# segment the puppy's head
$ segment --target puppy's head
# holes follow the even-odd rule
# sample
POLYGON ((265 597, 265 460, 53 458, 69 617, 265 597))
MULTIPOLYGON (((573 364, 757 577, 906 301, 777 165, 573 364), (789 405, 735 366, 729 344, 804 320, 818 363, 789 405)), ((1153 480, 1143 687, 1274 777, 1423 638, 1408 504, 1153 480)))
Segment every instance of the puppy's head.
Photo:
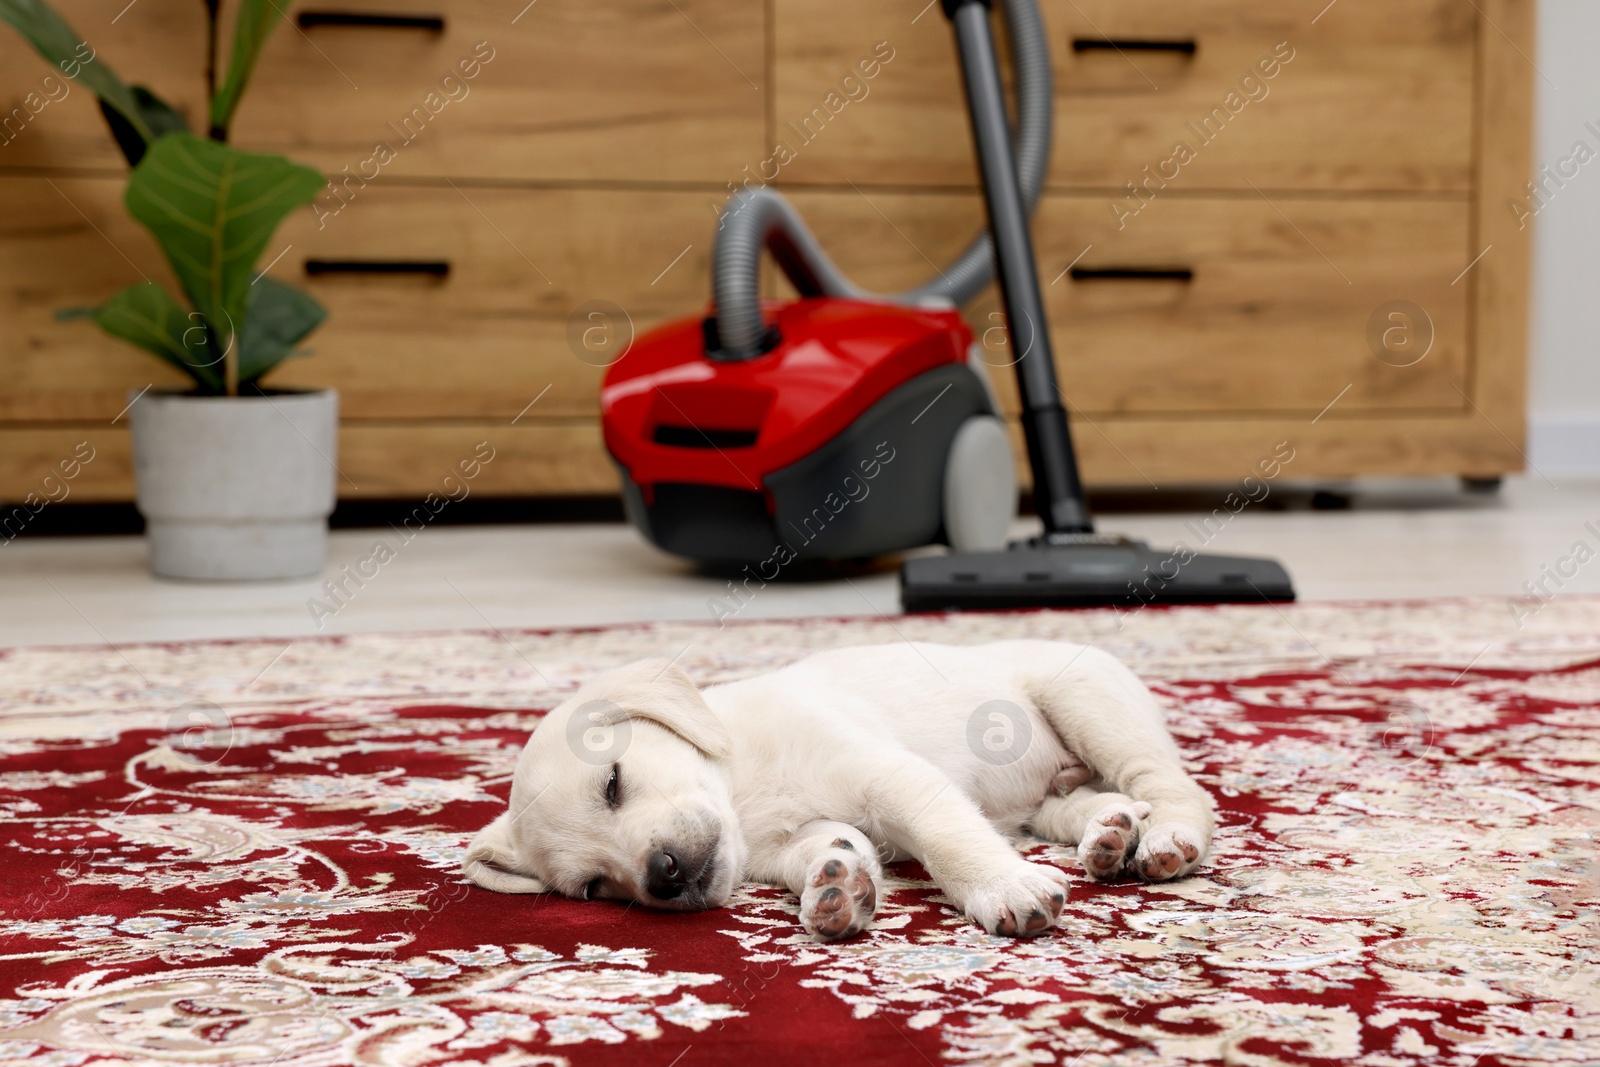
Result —
POLYGON ((640 662, 598 677, 546 717, 531 736, 517 763, 508 809, 476 835, 462 863, 465 876, 482 887, 508 893, 558 892, 578 899, 624 899, 663 909, 698 910, 726 904, 746 862, 746 851, 719 762, 730 754, 729 734, 689 679, 675 667, 658 660, 640 662))

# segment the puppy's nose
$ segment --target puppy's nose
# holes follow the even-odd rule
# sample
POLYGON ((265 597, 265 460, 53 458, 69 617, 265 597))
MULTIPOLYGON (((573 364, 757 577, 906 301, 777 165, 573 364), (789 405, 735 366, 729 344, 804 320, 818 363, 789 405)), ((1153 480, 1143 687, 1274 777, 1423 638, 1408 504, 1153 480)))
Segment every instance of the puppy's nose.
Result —
POLYGON ((650 856, 647 865, 647 889, 655 898, 667 900, 674 899, 682 893, 689 876, 681 857, 671 849, 659 849, 650 856))

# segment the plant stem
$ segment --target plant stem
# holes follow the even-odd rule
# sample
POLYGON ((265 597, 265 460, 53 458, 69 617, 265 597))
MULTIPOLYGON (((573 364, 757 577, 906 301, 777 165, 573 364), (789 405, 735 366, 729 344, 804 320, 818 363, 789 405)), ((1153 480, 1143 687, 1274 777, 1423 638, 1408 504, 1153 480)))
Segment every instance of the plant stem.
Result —
MULTIPOLYGON (((218 29, 220 0, 204 0, 207 17, 207 33, 206 98, 208 115, 213 100, 216 94, 216 74, 218 43, 218 29)), ((227 142, 227 128, 211 125, 208 131, 210 139, 220 142, 227 142)))
MULTIPOLYGON (((207 84, 206 108, 209 117, 216 94, 216 66, 217 60, 219 9, 221 0, 204 0, 207 14, 207 32, 208 50, 206 74, 207 84)), ((224 392, 227 397, 237 397, 239 390, 237 354, 234 350, 236 337, 230 336, 223 358, 224 392)), ((209 139, 219 143, 226 143, 228 132, 226 126, 210 123, 208 131, 209 139)))

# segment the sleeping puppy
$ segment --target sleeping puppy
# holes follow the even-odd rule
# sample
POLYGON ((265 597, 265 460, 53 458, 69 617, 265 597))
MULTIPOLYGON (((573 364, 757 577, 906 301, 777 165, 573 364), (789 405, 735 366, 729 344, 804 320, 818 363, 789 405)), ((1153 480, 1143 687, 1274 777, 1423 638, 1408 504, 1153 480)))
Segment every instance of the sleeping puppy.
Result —
POLYGON ((476 835, 464 858, 463 873, 477 885, 507 893, 558 892, 574 898, 628 900, 667 910, 699 910, 724 905, 739 882, 751 880, 785 885, 799 897, 801 925, 821 940, 847 939, 868 926, 877 904, 882 862, 918 859, 953 905, 992 934, 1027 937, 1049 932, 1062 911, 1070 881, 1062 869, 1023 860, 1006 839, 1025 830, 1077 847, 1082 866, 1096 879, 1124 872, 1159 881, 1188 874, 1206 854, 1214 827, 1210 798, 1186 773, 1151 692, 1117 659, 1093 647, 1025 640, 970 647, 902 643, 831 650, 762 676, 699 690, 680 670, 662 661, 645 661, 596 677, 540 722, 517 761, 508 809, 476 835))

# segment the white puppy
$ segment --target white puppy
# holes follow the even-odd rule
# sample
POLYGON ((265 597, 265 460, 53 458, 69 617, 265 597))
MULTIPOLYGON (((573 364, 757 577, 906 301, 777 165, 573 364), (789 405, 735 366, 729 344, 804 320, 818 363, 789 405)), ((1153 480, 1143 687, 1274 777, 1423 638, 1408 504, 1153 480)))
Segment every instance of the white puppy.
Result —
POLYGON ((1042 641, 1011 641, 975 647, 901 643, 827 651, 766 675, 699 690, 676 668, 657 660, 638 663, 597 677, 545 717, 517 762, 508 809, 476 835, 463 861, 464 874, 479 886, 503 892, 559 892, 572 897, 627 899, 658 908, 692 910, 722 906, 743 879, 782 884, 799 896, 801 922, 810 934, 830 941, 859 933, 874 915, 882 862, 915 857, 957 908, 991 933, 1031 937, 1050 930, 1061 912, 1070 880, 1062 870, 1022 859, 1005 838, 1025 830, 1078 847, 1080 861, 1094 878, 1111 878, 1125 868, 1147 879, 1171 879, 1193 870, 1208 848, 1214 825, 1209 796, 1186 774, 1153 695, 1124 665, 1098 648, 1042 641))

